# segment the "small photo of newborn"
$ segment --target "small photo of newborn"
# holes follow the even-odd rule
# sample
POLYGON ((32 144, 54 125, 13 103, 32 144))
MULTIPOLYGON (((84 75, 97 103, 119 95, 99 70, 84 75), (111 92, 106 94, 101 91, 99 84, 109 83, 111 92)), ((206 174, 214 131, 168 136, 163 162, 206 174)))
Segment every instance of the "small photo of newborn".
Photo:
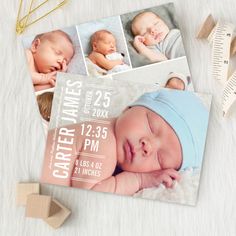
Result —
POLYGON ((123 31, 119 15, 118 17, 112 17, 92 22, 87 23, 77 26, 77 28, 82 45, 84 54, 86 58, 86 62, 89 75, 97 77, 126 71, 131 69, 129 56, 126 43, 123 35, 123 31))
POLYGON ((121 16, 122 23, 125 30, 125 35, 127 42, 131 60, 133 67, 137 67, 150 64, 169 60, 180 57, 185 56, 185 53, 181 36, 180 31, 174 17, 174 7, 172 3, 167 4, 156 7, 122 15, 121 16))
POLYGON ((87 75, 87 72, 81 49, 81 48, 75 26, 61 30, 56 30, 49 32, 39 34, 33 37, 24 38, 23 42, 27 58, 29 68, 35 92, 44 90, 49 89, 55 87, 56 81, 56 76, 57 72, 67 72, 77 74, 87 75))
POLYGON ((170 72, 168 76, 166 81, 165 88, 180 90, 187 90, 188 86, 190 83, 190 76, 186 76, 183 74, 174 72, 170 72))

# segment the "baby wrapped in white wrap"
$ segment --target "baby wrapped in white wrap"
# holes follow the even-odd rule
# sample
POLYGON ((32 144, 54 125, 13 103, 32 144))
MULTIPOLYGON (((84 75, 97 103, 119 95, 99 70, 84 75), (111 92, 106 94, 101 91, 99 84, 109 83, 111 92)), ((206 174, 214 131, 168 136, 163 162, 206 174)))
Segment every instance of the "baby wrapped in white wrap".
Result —
MULTIPOLYGON (((123 71, 130 69, 130 66, 124 63, 125 64, 117 65, 107 72, 108 74, 113 73, 115 73, 123 71)), ((123 60, 124 56, 124 54, 116 52, 109 54, 105 56, 107 58, 105 59, 112 60, 123 60)))

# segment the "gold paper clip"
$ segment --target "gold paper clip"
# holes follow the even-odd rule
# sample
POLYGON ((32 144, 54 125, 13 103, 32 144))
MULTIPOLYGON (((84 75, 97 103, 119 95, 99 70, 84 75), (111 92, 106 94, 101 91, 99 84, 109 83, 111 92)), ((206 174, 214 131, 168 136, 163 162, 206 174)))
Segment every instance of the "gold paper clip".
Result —
POLYGON ((22 4, 23 0, 20 0, 20 3, 18 11, 16 26, 16 33, 19 34, 23 33, 26 28, 33 24, 37 22, 51 13, 56 10, 60 8, 68 2, 70 0, 64 0, 58 4, 52 9, 43 15, 39 17, 35 20, 29 23, 28 22, 29 16, 37 10, 48 2, 50 1, 48 0, 46 0, 34 8, 32 10, 32 7, 34 0, 31 0, 30 6, 29 9, 28 14, 27 14, 23 17, 20 19, 19 19, 22 6, 22 4))

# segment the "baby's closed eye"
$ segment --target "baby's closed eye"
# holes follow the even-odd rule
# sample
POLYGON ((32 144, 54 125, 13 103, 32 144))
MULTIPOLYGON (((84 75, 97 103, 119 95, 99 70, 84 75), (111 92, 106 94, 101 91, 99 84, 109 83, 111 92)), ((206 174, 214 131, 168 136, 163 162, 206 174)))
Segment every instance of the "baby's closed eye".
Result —
POLYGON ((63 53, 58 49, 53 48, 54 52, 58 55, 61 55, 63 53))

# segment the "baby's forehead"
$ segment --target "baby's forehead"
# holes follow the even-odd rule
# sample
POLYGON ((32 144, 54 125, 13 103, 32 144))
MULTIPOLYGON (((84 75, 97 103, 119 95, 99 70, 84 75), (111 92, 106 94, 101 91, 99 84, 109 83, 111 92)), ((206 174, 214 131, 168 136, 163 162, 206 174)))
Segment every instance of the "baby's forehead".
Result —
POLYGON ((159 125, 158 123, 161 119, 161 122, 166 122, 164 118, 158 113, 154 111, 155 110, 148 107, 149 106, 154 105, 152 104, 148 104, 144 105, 136 105, 132 106, 132 105, 125 110, 125 112, 129 109, 133 110, 132 111, 129 115, 129 119, 137 119, 137 113, 140 115, 138 116, 142 121, 142 122, 150 120, 156 122, 156 123, 154 124, 159 125), (148 119, 147 119, 143 117, 148 117, 148 119))
POLYGON ((115 38, 112 33, 104 31, 102 32, 98 32, 96 36, 95 34, 95 41, 103 40, 109 38, 115 39, 115 38))
POLYGON ((65 33, 59 32, 51 32, 43 34, 40 38, 41 41, 46 41, 46 40, 50 42, 50 43, 61 42, 61 41, 71 43, 69 44, 73 45, 71 39, 69 39, 69 35, 68 37, 65 33))
POLYGON ((167 82, 167 83, 174 82, 180 82, 184 84, 184 82, 181 78, 177 77, 171 77, 167 82))
POLYGON ((139 31, 144 27, 143 24, 152 24, 154 20, 161 20, 161 18, 159 16, 152 12, 143 12, 135 16, 131 24, 131 28, 134 35, 139 34, 141 33, 139 31))
POLYGON ((144 11, 143 16, 151 16, 156 18, 160 18, 158 15, 153 12, 145 12, 144 11))
POLYGON ((139 23, 141 22, 148 17, 149 18, 157 19, 161 19, 159 16, 152 12, 144 12, 142 13, 137 16, 135 22, 134 20, 134 25, 135 23, 139 23))

